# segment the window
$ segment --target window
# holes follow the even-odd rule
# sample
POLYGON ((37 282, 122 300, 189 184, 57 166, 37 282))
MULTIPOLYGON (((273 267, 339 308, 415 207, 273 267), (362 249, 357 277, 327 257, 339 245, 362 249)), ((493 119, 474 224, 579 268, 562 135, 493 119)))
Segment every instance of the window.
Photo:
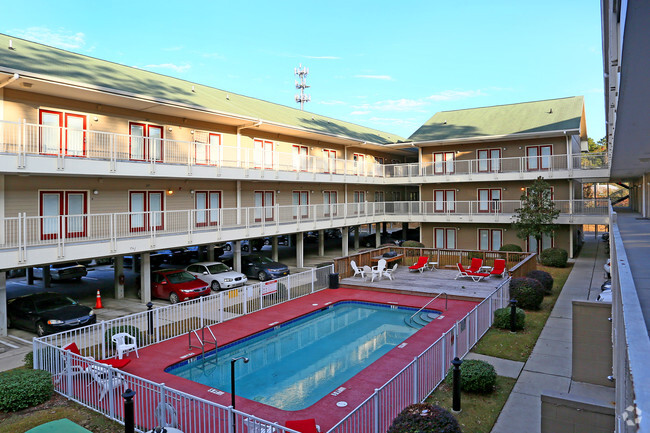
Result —
POLYGON ((500 212, 501 210, 500 204, 501 196, 501 189, 478 189, 478 212, 500 212))
POLYGON ((398 191, 394 191, 393 194, 393 201, 401 201, 401 193, 398 191))
POLYGON ((375 162, 378 164, 384 164, 384 158, 382 157, 375 157, 375 162))
POLYGON ((297 215, 300 214, 302 220, 309 217, 309 191, 293 191, 292 197, 293 211, 293 218, 297 220, 297 215))
MULTIPOLYGON (((543 234, 542 239, 542 251, 549 248, 552 248, 554 244, 554 237, 547 234, 543 234)), ((529 236, 527 240, 527 248, 529 252, 533 252, 538 253, 537 241, 533 236, 529 236)))
POLYGON ((324 168, 324 173, 329 173, 336 174, 336 150, 324 149, 323 152, 324 164, 325 170, 324 168))
POLYGON ((434 170, 434 174, 450 174, 454 173, 454 168, 455 156, 454 152, 437 152, 433 154, 434 170))
POLYGON ((323 191, 324 217, 334 216, 338 215, 337 214, 337 191, 323 191))
POLYGON ((164 191, 129 191, 130 228, 131 232, 143 231, 150 229, 162 230, 164 223, 164 217, 163 213, 164 209, 164 191))
POLYGON ((377 202, 383 202, 384 200, 384 192, 382 191, 375 191, 374 194, 374 201, 377 202))
POLYGON ((39 121, 41 126, 40 139, 40 153, 56 155, 61 154, 68 156, 82 157, 86 155, 86 115, 44 110, 39 110, 39 121))
POLYGON ((530 146, 526 147, 526 153, 527 169, 528 171, 547 170, 551 169, 551 165, 552 145, 541 145, 539 146, 530 146))
POLYGON ((502 245, 502 229, 478 229, 478 249, 486 251, 495 251, 500 249, 502 245))
POLYGON ((196 225, 197 227, 201 227, 209 225, 217 225, 219 222, 219 212, 221 205, 222 191, 195 191, 196 225))
POLYGON ((442 213, 449 212, 455 212, 455 190, 434 190, 434 212, 442 213))
POLYGON ((356 175, 364 175, 365 173, 365 165, 364 161, 365 159, 365 155, 357 153, 353 153, 353 174, 356 175))
POLYGON ((308 171, 308 146, 293 145, 293 171, 308 171))
POLYGON ((66 238, 82 237, 87 235, 87 191, 40 191, 39 195, 41 223, 41 239, 56 239, 63 233, 66 238))
POLYGON ((456 249, 456 228, 434 228, 434 244, 435 248, 442 249, 456 249))
POLYGON ((255 191, 254 194, 254 217, 256 222, 260 222, 263 215, 265 221, 273 221, 274 217, 274 191, 255 191))
POLYGON ((222 158, 222 153, 221 142, 222 138, 220 134, 213 133, 201 134, 198 131, 195 135, 195 162, 199 165, 220 165, 222 158))
POLYGON ((478 163, 478 172, 496 172, 500 171, 500 167, 501 149, 482 149, 477 151, 478 163))
POLYGON ((163 157, 163 127, 143 123, 129 122, 130 134, 130 159, 144 161, 144 160, 155 161, 162 161, 163 157))
POLYGON ((366 199, 365 191, 354 191, 353 194, 353 202, 358 204, 357 205, 353 207, 353 214, 364 214, 365 212, 365 205, 362 205, 365 203, 366 199))
POLYGON ((274 169, 274 142, 272 141, 258 139, 254 139, 254 160, 255 168, 270 169, 274 169))

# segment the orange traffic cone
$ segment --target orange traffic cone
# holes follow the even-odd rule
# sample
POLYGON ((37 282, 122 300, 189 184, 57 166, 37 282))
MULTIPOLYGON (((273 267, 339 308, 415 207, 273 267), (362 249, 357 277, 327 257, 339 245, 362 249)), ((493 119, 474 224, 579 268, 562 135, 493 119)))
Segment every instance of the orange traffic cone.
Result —
POLYGON ((98 288, 96 298, 96 304, 94 308, 95 309, 102 309, 103 307, 101 299, 100 291, 98 288))

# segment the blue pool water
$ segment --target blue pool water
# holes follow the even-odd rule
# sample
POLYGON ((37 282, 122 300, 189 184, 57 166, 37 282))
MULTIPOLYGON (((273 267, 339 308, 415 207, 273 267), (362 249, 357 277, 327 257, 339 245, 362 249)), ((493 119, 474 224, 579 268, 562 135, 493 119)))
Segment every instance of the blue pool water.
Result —
POLYGON ((236 365, 236 395, 285 410, 299 410, 308 407, 335 390, 342 384, 418 330, 406 325, 404 320, 414 313, 416 309, 360 302, 341 302, 246 338, 218 348, 218 358, 215 363, 214 351, 203 360, 196 358, 168 367, 166 372, 230 393, 230 360, 235 357, 244 356, 250 359, 249 364, 239 360, 236 365))

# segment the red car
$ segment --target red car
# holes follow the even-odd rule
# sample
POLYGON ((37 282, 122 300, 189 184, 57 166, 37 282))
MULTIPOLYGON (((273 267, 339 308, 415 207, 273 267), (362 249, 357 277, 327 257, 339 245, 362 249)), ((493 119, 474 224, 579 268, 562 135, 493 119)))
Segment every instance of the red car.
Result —
POLYGON ((183 270, 160 270, 152 273, 151 280, 152 296, 156 298, 167 299, 173 304, 178 302, 209 295, 211 292, 209 285, 188 272, 183 270))

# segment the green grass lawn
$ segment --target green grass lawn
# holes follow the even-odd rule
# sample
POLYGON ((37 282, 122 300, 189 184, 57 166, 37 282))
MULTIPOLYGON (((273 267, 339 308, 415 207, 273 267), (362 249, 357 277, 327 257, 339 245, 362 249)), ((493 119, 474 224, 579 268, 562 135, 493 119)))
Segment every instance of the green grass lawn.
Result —
MULTIPOLYGON (((467 433, 489 433, 496 421, 517 379, 498 376, 494 392, 490 394, 485 395, 466 393, 461 393, 461 412, 454 415, 458 421, 463 431, 467 433)), ((452 407, 452 386, 443 382, 425 402, 440 406, 450 411, 452 407)))
POLYGON ((553 293, 545 297, 540 309, 536 311, 526 311, 526 320, 525 329, 513 335, 510 331, 492 328, 488 331, 474 348, 474 352, 490 356, 519 361, 526 361, 530 355, 558 297, 565 283, 572 268, 572 264, 564 268, 555 268, 538 265, 538 270, 542 270, 550 273, 554 279, 553 293))

